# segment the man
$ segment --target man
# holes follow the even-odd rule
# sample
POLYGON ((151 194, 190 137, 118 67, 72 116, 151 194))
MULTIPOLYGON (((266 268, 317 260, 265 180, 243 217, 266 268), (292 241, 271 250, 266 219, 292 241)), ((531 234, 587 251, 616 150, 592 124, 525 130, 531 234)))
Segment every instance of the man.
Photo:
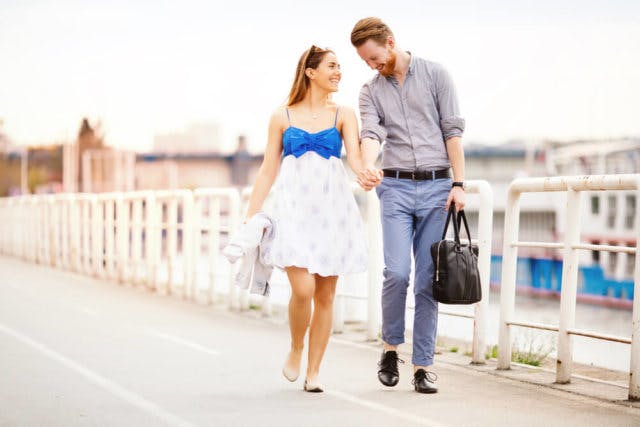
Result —
POLYGON ((378 74, 361 88, 359 103, 362 124, 361 141, 366 170, 358 178, 365 191, 376 187, 381 206, 385 270, 382 297, 382 329, 383 351, 379 364, 378 379, 386 386, 395 386, 399 380, 397 346, 404 342, 406 297, 410 274, 412 245, 415 261, 415 277, 414 284, 415 306, 413 338, 414 389, 421 393, 435 393, 437 376, 430 369, 433 364, 436 336, 438 303, 433 299, 432 288, 433 264, 430 253, 431 244, 440 240, 449 206, 453 202, 457 210, 463 209, 465 197, 463 186, 464 174, 464 154, 461 141, 465 121, 460 115, 455 90, 450 76, 441 65, 415 56, 399 48, 389 27, 377 18, 366 18, 357 22, 351 34, 351 41, 359 56, 378 74), (382 142, 383 179, 381 183, 374 165, 382 142))

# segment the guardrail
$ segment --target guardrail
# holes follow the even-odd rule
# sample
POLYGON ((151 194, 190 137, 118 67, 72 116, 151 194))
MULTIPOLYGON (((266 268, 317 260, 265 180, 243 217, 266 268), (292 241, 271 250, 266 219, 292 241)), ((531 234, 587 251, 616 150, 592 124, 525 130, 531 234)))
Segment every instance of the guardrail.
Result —
MULTIPOLYGON (((524 178, 515 180, 509 185, 505 220, 501 290, 501 305, 498 356, 498 369, 509 369, 511 361, 511 326, 525 327, 558 332, 558 352, 556 370, 556 382, 561 384, 570 383, 572 369, 572 335, 631 344, 631 355, 629 389, 629 400, 640 400, 640 296, 640 258, 637 248, 602 245, 586 244, 580 242, 581 213, 580 208, 581 195, 583 191, 640 190, 640 174, 576 176, 551 178, 524 178), (634 292, 631 338, 613 336, 575 328, 575 314, 578 272, 578 250, 624 252, 635 255, 634 292), (519 247, 536 247, 564 249, 563 260, 562 281, 559 325, 545 325, 532 323, 514 319, 517 253, 519 247), (563 243, 549 242, 518 242, 519 214, 519 204, 521 195, 528 192, 567 192, 566 211, 566 230, 563 243)), ((636 242, 640 242, 640 210, 636 210, 636 242)))
MULTIPOLYGON (((221 234, 228 235, 240 225, 242 202, 248 198, 250 190, 202 188, 194 190, 141 191, 92 194, 83 193, 27 196, 0 199, 0 252, 21 257, 28 261, 41 263, 103 279, 143 286, 163 294, 171 294, 200 301, 212 302, 219 287, 217 266, 220 256, 221 234), (206 265, 208 277, 204 286, 198 286, 198 266, 206 265)), ((367 295, 357 295, 341 292, 336 295, 334 331, 342 330, 344 323, 344 302, 349 299, 366 300, 366 330, 368 339, 377 339, 381 321, 380 293, 382 284, 382 242, 378 199, 373 191, 366 193, 354 186, 354 191, 364 201, 363 212, 369 243, 369 262, 365 280, 367 295)), ((479 229, 478 233, 479 265, 484 296, 483 301, 475 306, 473 314, 442 309, 441 314, 474 319, 473 334, 473 363, 484 363, 484 354, 489 293, 492 209, 492 191, 487 181, 467 181, 466 186, 467 193, 480 195, 479 229)), ((233 274, 226 274, 229 308, 249 309, 249 291, 240 291, 233 284, 233 274)), ((266 297, 262 302, 262 310, 268 316, 271 312, 271 301, 266 297)))

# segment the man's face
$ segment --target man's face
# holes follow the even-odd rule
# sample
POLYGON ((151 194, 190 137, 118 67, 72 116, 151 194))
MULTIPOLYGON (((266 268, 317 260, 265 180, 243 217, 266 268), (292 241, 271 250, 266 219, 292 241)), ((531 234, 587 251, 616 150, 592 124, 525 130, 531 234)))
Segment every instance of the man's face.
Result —
POLYGON ((358 54, 367 64, 371 69, 375 69, 381 74, 386 77, 391 76, 394 70, 396 62, 396 55, 391 46, 390 42, 388 41, 382 46, 375 41, 370 39, 356 49, 358 54))

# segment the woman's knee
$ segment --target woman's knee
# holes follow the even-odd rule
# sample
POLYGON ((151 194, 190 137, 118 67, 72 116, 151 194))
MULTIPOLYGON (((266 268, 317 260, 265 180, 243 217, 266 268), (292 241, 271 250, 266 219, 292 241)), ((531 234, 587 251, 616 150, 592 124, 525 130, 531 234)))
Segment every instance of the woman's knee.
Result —
POLYGON ((303 303, 307 303, 311 301, 314 296, 314 291, 313 287, 309 286, 310 287, 304 286, 300 286, 298 287, 292 287, 292 298, 297 302, 303 303))
POLYGON ((314 304, 316 307, 327 308, 332 307, 335 295, 335 287, 328 287, 319 292, 314 295, 314 304))

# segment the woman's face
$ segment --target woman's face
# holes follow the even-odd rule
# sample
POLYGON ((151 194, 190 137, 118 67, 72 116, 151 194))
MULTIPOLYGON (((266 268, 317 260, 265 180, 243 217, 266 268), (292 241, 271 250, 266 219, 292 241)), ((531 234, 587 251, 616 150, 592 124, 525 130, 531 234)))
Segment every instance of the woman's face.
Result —
POLYGON ((331 52, 327 52, 324 56, 322 60, 316 69, 311 69, 310 77, 312 82, 319 86, 321 88, 330 92, 334 92, 338 91, 338 85, 341 79, 341 74, 340 65, 335 54, 331 52))

